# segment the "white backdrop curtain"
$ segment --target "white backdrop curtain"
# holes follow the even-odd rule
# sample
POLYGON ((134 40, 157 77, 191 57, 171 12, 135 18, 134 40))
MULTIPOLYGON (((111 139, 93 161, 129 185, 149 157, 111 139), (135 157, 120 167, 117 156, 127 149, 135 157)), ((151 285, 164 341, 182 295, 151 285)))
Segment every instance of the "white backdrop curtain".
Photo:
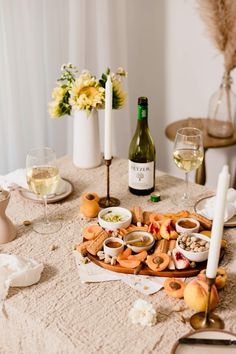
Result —
MULTIPOLYGON (((109 66, 113 71, 120 65, 129 71, 129 77, 125 82, 125 87, 129 92, 125 109, 114 112, 113 153, 126 157, 131 134, 135 128, 136 108, 136 103, 138 95, 157 96, 151 88, 155 80, 152 76, 157 72, 155 58, 146 54, 157 47, 153 40, 159 36, 155 36, 156 5, 155 0, 149 0, 149 7, 141 0, 15 0, 0 0, 0 65, 1 71, 0 100, 0 117, 1 121, 0 140, 1 157, 0 162, 0 175, 16 168, 24 166, 26 153, 29 148, 37 146, 51 146, 56 150, 58 157, 71 151, 71 139, 72 119, 69 117, 57 119, 51 119, 47 111, 47 107, 50 100, 51 92, 60 73, 61 64, 68 62, 78 65, 80 70, 87 68, 98 76, 109 66), (153 71, 147 82, 147 66, 153 71), (150 32, 143 32, 143 26, 150 26, 150 32)), ((100 118, 101 144, 103 141, 103 111, 100 111, 100 118)))
MULTIPOLYGON (((72 148, 72 120, 69 116, 55 120, 50 118, 47 109, 53 87, 60 74, 61 64, 71 62, 81 69, 88 69, 98 76, 109 66, 114 70, 121 65, 128 71, 129 75, 125 82, 128 98, 126 107, 119 111, 114 112, 113 153, 122 157, 127 157, 129 143, 136 124, 136 112, 137 98, 142 95, 149 97, 149 123, 157 150, 157 168, 182 176, 171 160, 173 144, 167 140, 164 133, 166 125, 175 120, 190 117, 205 117, 210 96, 220 84, 222 73, 222 57, 217 54, 205 33, 204 27, 196 10, 196 0, 42 0, 0 0, 0 166, 0 174, 4 174, 16 168, 24 166, 27 150, 32 147, 45 145, 53 147, 59 156, 70 153, 72 148)), ((235 146, 227 149, 219 149, 207 152, 207 162, 208 184, 216 186, 217 177, 223 163, 227 163, 231 166, 232 182, 235 178, 236 157, 235 146)), ((100 110, 101 142, 103 142, 103 112, 100 110)))

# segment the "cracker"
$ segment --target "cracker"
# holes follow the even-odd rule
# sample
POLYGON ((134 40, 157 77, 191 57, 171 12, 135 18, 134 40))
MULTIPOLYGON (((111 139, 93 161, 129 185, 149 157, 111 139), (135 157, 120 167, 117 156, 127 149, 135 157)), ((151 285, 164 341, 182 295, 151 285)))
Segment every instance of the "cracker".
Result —
POLYGON ((139 223, 143 223, 143 212, 141 207, 139 206, 135 206, 131 208, 132 217, 132 221, 135 225, 136 224, 139 222, 139 223))
POLYGON ((96 256, 97 252, 103 249, 103 243, 109 236, 107 232, 103 230, 101 230, 97 235, 95 239, 93 239, 87 248, 88 252, 93 255, 96 256))
POLYGON ((89 240, 91 241, 86 241, 81 243, 81 244, 76 245, 76 250, 81 253, 82 256, 86 256, 87 252, 88 252, 87 248, 91 243, 93 241, 89 240))
POLYGON ((158 241, 154 252, 168 253, 169 245, 170 241, 165 239, 160 240, 158 241))
POLYGON ((150 223, 150 219, 149 218, 152 213, 153 212, 145 211, 143 213, 143 222, 145 225, 149 225, 150 223))
POLYGON ((170 240, 169 243, 169 251, 171 251, 175 248, 176 244, 176 240, 170 240))
POLYGON ((199 222, 204 229, 211 230, 212 225, 212 221, 203 216, 196 213, 193 213, 189 214, 189 217, 193 218, 199 221, 199 222))

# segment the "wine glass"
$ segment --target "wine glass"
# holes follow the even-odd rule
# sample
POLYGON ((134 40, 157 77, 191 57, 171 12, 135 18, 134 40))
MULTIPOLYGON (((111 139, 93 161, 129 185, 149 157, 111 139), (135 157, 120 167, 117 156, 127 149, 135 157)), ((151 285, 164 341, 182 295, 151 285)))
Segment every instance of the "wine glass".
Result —
POLYGON ((189 127, 178 129, 176 134, 173 152, 173 157, 174 161, 178 168, 184 170, 185 174, 185 189, 184 194, 178 194, 173 197, 172 200, 175 204, 183 207, 187 207, 192 206, 193 202, 189 193, 188 178, 189 172, 197 169, 202 163, 204 157, 202 133, 200 129, 189 127))
POLYGON ((56 164, 56 154, 51 148, 46 147, 42 148, 38 148, 32 149, 28 152, 26 160, 26 172, 27 182, 29 187, 32 192, 41 197, 44 203, 44 222, 37 222, 33 224, 33 227, 36 232, 44 234, 48 234, 57 232, 61 227, 61 223, 57 221, 49 221, 48 213, 47 208, 47 199, 49 194, 55 193, 60 179, 58 167, 57 169, 56 164))

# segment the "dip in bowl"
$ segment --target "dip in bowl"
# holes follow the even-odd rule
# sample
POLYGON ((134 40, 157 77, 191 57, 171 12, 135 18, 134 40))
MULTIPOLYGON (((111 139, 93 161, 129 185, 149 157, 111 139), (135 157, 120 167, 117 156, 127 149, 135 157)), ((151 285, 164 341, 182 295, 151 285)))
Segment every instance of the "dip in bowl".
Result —
POLYGON ((104 228, 110 230, 115 230, 121 228, 126 228, 129 226, 131 222, 132 216, 131 212, 127 209, 119 207, 111 207, 102 210, 99 212, 98 217, 99 224, 104 228))
POLYGON ((118 255, 123 251, 124 247, 124 241, 121 239, 117 237, 111 237, 105 240, 103 245, 104 253, 112 257, 114 257, 118 255))
POLYGON ((152 234, 148 232, 142 231, 134 231, 127 233, 123 238, 125 243, 133 252, 137 253, 142 252, 142 251, 151 249, 155 242, 155 240, 152 234), (135 243, 135 240, 139 240, 137 241, 135 243))
POLYGON ((182 219, 178 219, 175 225, 176 231, 179 233, 185 233, 187 234, 192 233, 196 233, 199 231, 200 225, 199 221, 195 220, 197 219, 189 218, 180 218, 182 219))

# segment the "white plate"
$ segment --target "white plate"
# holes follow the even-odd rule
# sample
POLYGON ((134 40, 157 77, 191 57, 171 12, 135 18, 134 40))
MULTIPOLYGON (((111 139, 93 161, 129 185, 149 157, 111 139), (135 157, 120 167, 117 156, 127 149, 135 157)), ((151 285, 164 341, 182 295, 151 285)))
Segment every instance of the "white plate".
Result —
MULTIPOLYGON (((63 185, 61 186, 60 187, 60 191, 59 189, 58 194, 49 195, 47 199, 47 202, 50 203, 54 203, 62 200, 69 196, 72 192, 73 191, 73 187, 71 183, 67 180, 63 178, 62 177, 61 181, 63 185)), ((38 196, 29 190, 21 188, 19 190, 20 195, 25 198, 39 203, 43 203, 42 199, 38 196)))
MULTIPOLYGON (((190 354, 188 353, 195 354, 235 354, 236 349, 235 346, 210 345, 196 344, 182 344, 176 343, 173 348, 171 352, 171 354, 190 354)), ((187 337, 196 338, 219 339, 229 339, 234 340, 236 339, 236 335, 232 333, 219 330, 214 330, 211 329, 207 330, 200 330, 188 335, 185 336, 187 337)))
MULTIPOLYGON (((195 212, 199 214, 200 214, 200 211, 205 208, 206 201, 211 198, 213 197, 211 196, 206 197, 202 198, 195 203, 194 208, 195 212)), ((227 227, 235 227, 236 225, 236 214, 235 216, 231 218, 231 219, 224 223, 224 226, 227 227)))

